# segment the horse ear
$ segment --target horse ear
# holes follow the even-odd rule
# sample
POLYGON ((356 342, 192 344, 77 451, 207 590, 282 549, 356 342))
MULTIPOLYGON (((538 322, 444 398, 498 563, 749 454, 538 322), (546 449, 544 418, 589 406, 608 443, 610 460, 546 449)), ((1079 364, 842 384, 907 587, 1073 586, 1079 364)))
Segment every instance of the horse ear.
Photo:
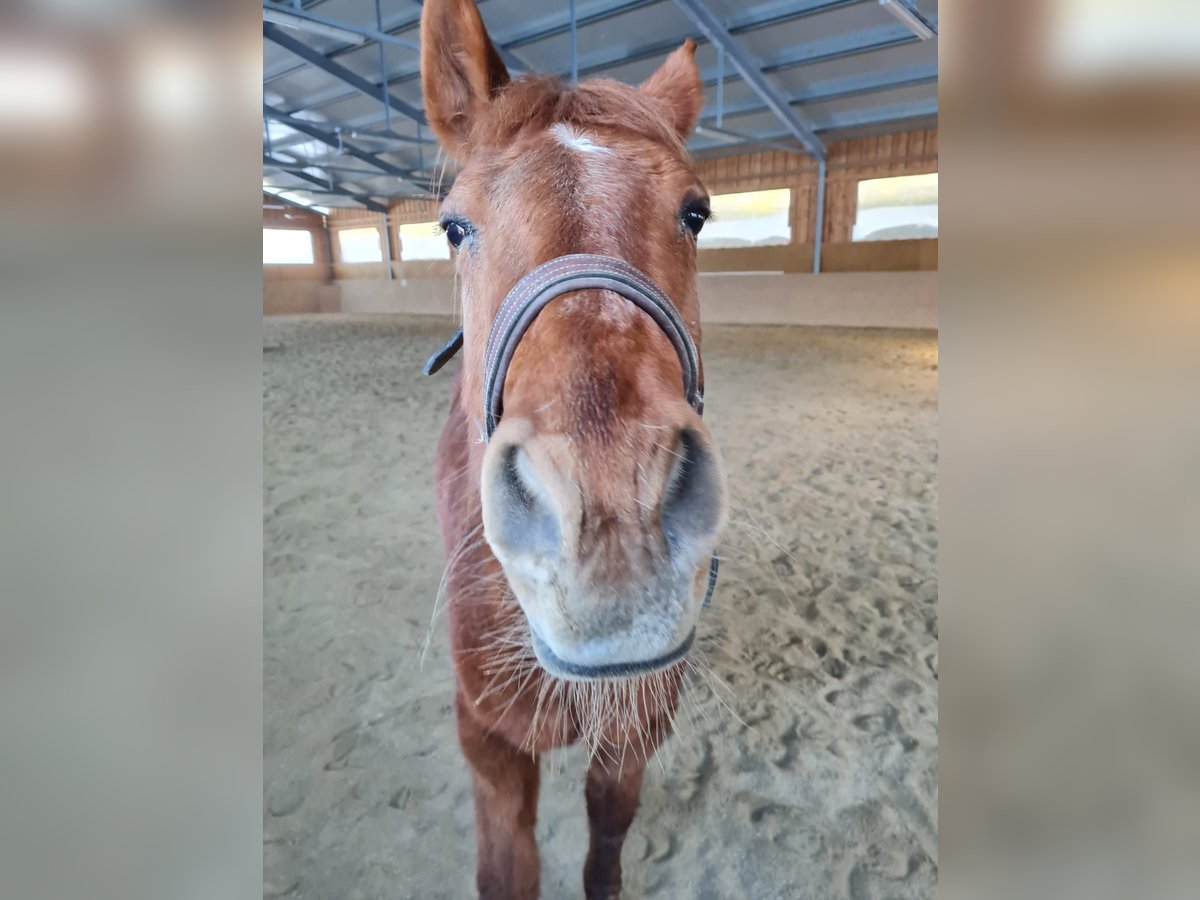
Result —
POLYGON ((470 132, 482 109, 509 80, 509 73, 489 37, 474 0, 425 0, 421 19, 421 72, 426 114, 432 128, 449 153, 462 163, 468 154, 470 132))
POLYGON ((695 60, 696 43, 690 37, 681 46, 671 53, 664 62, 639 88, 642 92, 656 100, 666 107, 669 119, 682 140, 686 140, 697 123, 705 102, 705 96, 699 70, 695 60))

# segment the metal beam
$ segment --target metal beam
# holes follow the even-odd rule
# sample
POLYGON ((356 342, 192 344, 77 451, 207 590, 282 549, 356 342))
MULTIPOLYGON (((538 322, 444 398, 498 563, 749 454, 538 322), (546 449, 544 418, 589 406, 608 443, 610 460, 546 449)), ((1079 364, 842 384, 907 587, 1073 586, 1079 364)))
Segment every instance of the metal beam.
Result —
MULTIPOLYGON (((729 33, 735 35, 867 1, 860 0, 789 0, 753 8, 730 22, 729 33)), ((678 47, 684 39, 690 38, 702 44, 708 42, 708 36, 700 30, 632 48, 614 47, 581 58, 578 75, 582 77, 614 67, 666 55, 678 47)), ((506 39, 503 45, 510 47, 570 31, 570 11, 564 15, 546 17, 517 36, 506 39), (540 23, 552 22, 548 27, 540 23)), ((581 26, 658 3, 663 0, 627 0, 623 3, 602 6, 598 12, 582 14, 578 22, 581 26)), ((838 46, 830 47, 829 41, 801 45, 797 52, 809 52, 813 62, 820 62, 819 54, 837 51, 835 56, 846 55, 848 45, 839 38, 838 46)), ((313 108, 345 99, 348 95, 343 92, 326 92, 309 100, 303 108, 313 108)), ((408 67, 395 69, 389 76, 390 83, 402 83, 419 77, 419 68, 408 67)), ((886 30, 888 41, 881 46, 892 46, 898 34, 903 44, 915 40, 911 33, 898 26, 889 26, 886 30)), ((867 46, 852 41, 848 49, 858 53, 871 49, 869 40, 867 46)), ((715 76, 710 75, 705 78, 708 87, 716 83, 715 76)), ((740 78, 740 72, 730 72, 726 80, 740 78)), ((566 77, 572 74, 568 68, 556 74, 566 77)), ((780 68, 792 67, 788 58, 780 68)), ((372 123, 379 121, 377 116, 363 122, 372 123)), ((874 40, 875 31, 866 33, 874 40)))
MULTIPOLYGON (((756 8, 734 20, 727 27, 728 34, 735 37, 740 34, 828 11, 865 0, 790 0, 790 2, 773 4, 766 9, 756 8)), ((667 55, 688 38, 702 45, 710 42, 710 37, 702 28, 633 48, 618 47, 592 55, 584 59, 580 68, 580 75, 593 74, 606 69, 667 55)), ((727 80, 741 77, 740 71, 727 74, 727 80)))
POLYGON ((304 158, 298 158, 294 161, 285 160, 273 157, 270 164, 272 167, 285 171, 302 171, 314 168, 334 172, 341 172, 366 178, 384 177, 379 172, 371 170, 338 165, 323 161, 304 158))
MULTIPOLYGON (((787 0, 752 8, 728 23, 729 34, 736 35, 861 3, 868 0, 787 0)), ((615 49, 582 60, 579 75, 593 74, 604 69, 668 54, 688 37, 702 44, 708 41, 703 32, 693 32, 631 50, 615 49)), ((525 26, 523 30, 497 39, 496 45, 502 56, 521 46, 569 33, 571 17, 569 10, 543 17, 525 26)), ((660 3, 666 0, 622 0, 622 2, 593 4, 579 9, 577 27, 581 28, 660 3)), ((342 91, 326 91, 289 110, 294 113, 304 109, 312 109, 343 100, 352 95, 342 91)), ((405 65, 388 72, 388 82, 394 84, 406 83, 419 77, 419 66, 405 65)), ((556 74, 565 77, 571 73, 568 69, 556 74)))
POLYGON ((776 149, 794 153, 802 153, 804 148, 777 141, 756 139, 749 135, 715 126, 698 125, 695 131, 703 136, 710 136, 729 145, 752 143, 758 145, 769 146, 776 149))
MULTIPOLYGON (((322 20, 329 25, 356 33, 364 34, 368 39, 368 43, 344 43, 322 52, 321 57, 330 62, 343 55, 361 49, 374 39, 374 35, 382 34, 390 36, 392 40, 378 44, 403 42, 403 45, 419 51, 419 44, 415 41, 409 41, 395 37, 396 33, 411 30, 420 24, 420 11, 416 14, 401 18, 385 26, 381 25, 375 29, 361 29, 357 26, 347 25, 335 20, 322 20)), ((516 73, 531 71, 533 67, 506 46, 497 44, 497 49, 510 71, 516 73)), ((308 61, 299 65, 292 66, 264 75, 264 85, 294 73, 304 68, 308 61)), ((293 9, 280 7, 282 12, 293 13, 293 9)), ((292 112, 311 107, 296 107, 292 112)), ((380 81, 377 85, 392 78, 387 78, 380 81)), ((306 9, 318 4, 309 4, 306 9)), ((418 4, 424 0, 415 0, 418 4)), ((408 67, 401 71, 408 72, 408 67)), ((480 4, 485 0, 477 0, 480 4)))
MULTIPOLYGON (((790 95, 787 99, 790 106, 798 106, 936 82, 938 78, 936 61, 884 71, 859 74, 808 84, 803 91, 790 95)), ((766 106, 754 100, 734 105, 725 105, 723 114, 725 118, 756 114, 768 111, 766 106)), ((701 123, 712 122, 717 117, 715 113, 702 116, 701 123)))
POLYGON ((730 17, 725 24, 730 33, 735 36, 748 32, 778 25, 866 2, 869 0, 798 0, 786 0, 786 2, 778 2, 752 7, 740 15, 730 17))
POLYGON ((494 46, 503 61, 510 74, 517 75, 533 71, 535 68, 507 47, 498 44, 494 46))
POLYGON ((263 154, 263 167, 272 167, 283 170, 296 177, 327 190, 331 193, 338 194, 354 199, 368 209, 377 212, 386 212, 387 207, 373 200, 369 195, 351 190, 332 177, 322 178, 304 170, 295 168, 285 161, 263 154))
MULTIPOLYGON (((702 44, 707 40, 701 31, 665 39, 633 48, 619 46, 583 56, 579 60, 577 77, 582 78, 613 67, 667 55, 674 50, 688 37, 702 44)), ((335 96, 319 95, 292 111, 297 112, 303 109, 312 109, 337 102, 348 97, 344 92, 335 96)), ((420 76, 419 72, 393 77, 391 83, 396 84, 420 76)), ((368 119, 361 120, 364 126, 380 122, 381 116, 372 116, 368 119)), ((571 77, 570 67, 554 74, 564 78, 571 77)))
MULTIPOLYGON (((379 84, 381 101, 384 107, 385 121, 385 129, 392 130, 391 113, 391 99, 390 88, 388 84, 387 77, 385 48, 383 44, 378 44, 377 48, 380 78, 381 80, 379 84)), ((383 29, 381 0, 374 0, 377 28, 383 29)))
POLYGON ((326 196, 349 199, 356 199, 348 196, 345 192, 320 187, 300 186, 287 186, 279 184, 266 184, 264 187, 269 190, 275 190, 308 195, 326 196))
POLYGON ((620 65, 624 65, 664 56, 676 49, 687 39, 691 39, 702 45, 707 39, 702 32, 697 31, 653 42, 632 48, 617 47, 597 53, 589 55, 581 66, 579 72, 581 76, 592 75, 620 65))
MULTIPOLYGON (((570 28, 570 15, 569 11, 540 18, 514 34, 496 40, 496 47, 510 67, 513 51, 524 45, 567 33, 570 28)), ((578 27, 582 28, 637 9, 658 4, 666 0, 623 0, 623 2, 593 4, 579 9, 578 27)), ((393 84, 408 82, 419 78, 419 65, 406 64, 390 71, 387 80, 393 84)), ((344 99, 349 95, 344 92, 322 92, 303 106, 292 108, 291 112, 314 108, 344 99)), ((273 74, 264 79, 264 84, 295 71, 297 67, 283 72, 273 74)), ((530 72, 532 67, 517 59, 519 69, 530 72)), ((345 51, 355 50, 358 46, 346 46, 345 51)), ((327 55, 340 55, 336 50, 327 55)), ((413 24, 419 23, 419 17, 413 20, 413 24)))
MULTIPOLYGON (((882 27, 801 44, 765 61, 761 68, 768 72, 780 71, 915 42, 916 37, 900 25, 882 27)), ((818 83, 786 99, 790 107, 936 80, 936 65, 893 71, 886 76, 876 73, 818 83)), ((755 6, 728 21, 728 31, 733 35, 867 1, 863 0, 789 0, 755 6)), ((607 51, 582 58, 580 75, 585 75, 641 59, 664 55, 677 47, 680 39, 660 41, 630 50, 607 51)), ((538 19, 524 31, 505 40, 504 46, 517 46, 569 31, 569 11, 538 19)), ((587 25, 658 3, 664 0, 626 0, 614 3, 599 3, 580 7, 579 25, 587 25)), ((771 110, 762 103, 725 106, 725 115, 735 116, 771 110)), ((419 67, 398 67, 391 75, 391 81, 402 82, 419 77, 419 67)), ((372 116, 344 126, 349 130, 365 131, 383 116, 372 116)), ((370 136, 416 143, 420 138, 376 131, 370 136)), ((312 105, 319 105, 350 96, 342 91, 313 99, 312 105)), ((710 86, 715 83, 715 74, 706 73, 705 80, 710 86)), ((726 74, 727 81, 739 78, 739 72, 731 71, 726 74)), ((705 34, 693 33, 693 38, 705 43, 705 34)), ((378 85, 374 85, 372 96, 378 97, 378 85)), ((709 116, 702 121, 711 122, 713 117, 709 116)), ((276 146, 287 146, 286 140, 276 146)))
MULTIPOLYGON (((633 48, 615 47, 581 57, 576 77, 583 77, 614 67, 666 55, 677 48, 685 39, 690 38, 700 43, 706 43, 706 37, 700 32, 693 32, 633 48)), ((351 94, 329 91, 313 97, 302 105, 291 109, 292 113, 336 103, 348 98, 351 94)), ((388 83, 397 84, 419 78, 419 71, 406 71, 397 70, 388 83)), ((553 73, 563 78, 570 78, 573 74, 569 64, 566 69, 553 73)), ((382 118, 373 116, 369 121, 373 124, 382 118)))
POLYGON ((578 83, 578 46, 577 42, 578 28, 578 17, 577 13, 576 0, 568 0, 570 20, 569 36, 570 52, 571 80, 572 84, 578 83))
POLYGON ((276 108, 264 103, 264 117, 270 120, 279 122, 312 138, 331 147, 337 148, 387 174, 392 175, 420 187, 419 176, 410 171, 396 166, 344 139, 339 140, 339 136, 335 133, 328 132, 313 123, 290 116, 276 108))
MULTIPOLYGON (((290 157, 299 157, 304 165, 324 170, 329 169, 337 172, 339 168, 343 171, 351 172, 358 177, 346 179, 353 182, 357 182, 363 179, 384 179, 392 177, 388 174, 373 170, 368 171, 360 168, 351 169, 350 167, 341 165, 342 161, 341 155, 330 147, 330 152, 326 154, 305 156, 301 157, 292 149, 286 150, 290 157)), ((421 178, 428 174, 420 170, 412 170, 411 174, 416 178, 421 178)))
POLYGON ((900 20, 923 40, 938 36, 936 22, 922 13, 913 2, 906 0, 879 0, 879 4, 895 17, 900 20))
MULTIPOLYGON (((937 97, 910 103, 885 106, 832 115, 826 119, 814 123, 814 130, 819 134, 856 128, 891 124, 914 119, 936 117, 938 113, 937 97)), ((764 142, 777 140, 789 137, 791 133, 784 131, 748 134, 747 138, 756 142, 764 142)), ((702 147, 698 152, 715 148, 711 147, 702 147)))
MULTIPOLYGON (((802 106, 806 103, 816 103, 937 81, 937 65, 935 61, 879 72, 870 72, 842 78, 832 78, 806 85, 805 89, 787 97, 788 106, 802 106)), ((907 30, 893 24, 881 29, 873 29, 799 45, 766 61, 764 70, 775 72, 880 49, 918 41, 907 30)), ((725 103, 725 118, 769 112, 769 108, 758 99, 734 104, 725 103)), ((659 42, 632 52, 635 56, 651 55, 674 48, 674 42, 659 42)), ((716 84, 716 68, 701 74, 705 84, 711 88, 716 84)), ((581 70, 586 73, 607 67, 609 61, 603 60, 597 65, 593 54, 593 61, 581 70)), ((715 115, 711 113, 702 116, 701 123, 711 130, 715 115)), ((740 78, 736 72, 726 72, 726 81, 740 78)), ((618 53, 611 53, 613 61, 626 61, 618 53)))
MULTIPOLYGON (((570 28, 570 15, 562 13, 556 13, 535 20, 515 36, 497 42, 496 47, 505 64, 523 71, 532 71, 529 65, 511 52, 525 45, 563 34, 570 28)), ((601 2, 580 8, 580 18, 577 25, 583 28, 646 6, 653 6, 666 0, 620 0, 616 2, 601 2)), ((384 31, 391 35, 414 28, 420 24, 421 18, 419 13, 385 26, 384 31)), ((326 52, 326 58, 332 59, 360 48, 362 44, 340 45, 326 52)), ((278 78, 286 77, 305 66, 294 66, 280 71, 272 72, 263 78, 263 83, 268 84, 278 78)), ((392 80, 408 80, 413 75, 407 67, 392 73, 392 80)), ((305 8, 317 5, 309 3, 305 8)), ((478 0, 481 6, 485 0, 478 0)))
MULTIPOLYGON (((786 0, 754 7, 727 22, 725 27, 734 35, 865 2, 869 0, 786 0)), ((528 24, 523 31, 508 35, 503 40, 504 47, 512 49, 567 33, 570 27, 569 12, 545 16, 528 24)), ((582 28, 647 7, 659 4, 665 0, 623 0, 613 3, 599 3, 580 8, 577 26, 582 28)))
MULTIPOLYGON (((762 72, 780 71, 850 55, 917 41, 906 29, 896 26, 862 32, 863 38, 846 40, 844 35, 832 40, 818 41, 800 45, 786 54, 764 62, 760 67, 762 72)), ((618 65, 623 65, 665 55, 676 49, 686 37, 703 44, 709 40, 704 33, 698 32, 654 42, 630 49, 619 47, 582 58, 579 76, 594 74, 618 65)), ((702 76, 706 87, 715 86, 717 80, 715 71, 702 76)), ((740 71, 726 71, 726 82, 742 78, 740 71)))
POLYGON ((281 196, 281 192, 291 192, 291 189, 283 189, 273 190, 266 186, 263 186, 263 193, 287 205, 312 213, 319 215, 325 215, 321 211, 313 207, 292 199, 281 196))
MULTIPOLYGON (((411 14, 399 19, 384 27, 384 33, 391 35, 411 29, 418 25, 420 20, 419 10, 415 15, 411 14)), ((359 43, 343 43, 325 51, 324 56, 329 59, 333 59, 350 52, 361 49, 364 45, 359 43)), ((294 73, 304 68, 305 64, 299 64, 282 69, 278 69, 268 74, 264 72, 264 84, 268 84, 273 81, 294 73)))
MULTIPOLYGON (((295 6, 264 2, 263 7, 264 11, 285 13, 290 16, 320 25, 360 35, 370 40, 402 47, 412 50, 419 50, 419 42, 398 37, 385 31, 332 19, 317 15, 295 6)), ((354 47, 362 45, 348 45, 354 47)))
POLYGON ((824 157, 824 145, 813 130, 794 113, 783 96, 766 78, 760 69, 701 0, 675 0, 676 3, 712 43, 722 47, 726 56, 745 81, 784 124, 789 132, 804 144, 813 156, 819 159, 824 157))
MULTIPOLYGON (((699 31, 657 41, 631 49, 618 47, 591 54, 580 58, 577 77, 582 77, 614 67, 666 55, 677 48, 685 39, 690 38, 698 43, 706 43, 707 39, 699 31)), ((352 93, 330 90, 313 96, 303 103, 288 110, 293 114, 297 112, 314 109, 340 102, 351 97, 352 93)), ((389 84, 401 84, 419 78, 419 70, 410 68, 398 68, 389 74, 389 84)), ((571 78, 573 74, 569 63, 567 68, 554 73, 564 78, 571 78)), ((373 116, 362 120, 364 126, 382 121, 382 116, 373 116)))
MULTIPOLYGON (((566 13, 556 13, 541 18, 527 24, 523 30, 504 38, 502 42, 506 48, 513 49, 567 33, 571 30, 569 9, 566 13)), ((621 0, 621 2, 592 4, 578 9, 576 27, 582 28, 605 21, 611 18, 666 1, 664 0, 621 0)))
POLYGON ((878 125, 918 118, 930 117, 938 115, 938 101, 936 96, 922 100, 833 114, 815 125, 819 133, 823 132, 878 125))
MULTIPOLYGON (((326 58, 322 53, 287 34, 278 26, 264 22, 263 29, 264 37, 321 70, 334 77, 373 99, 382 100, 380 85, 376 85, 349 69, 326 58)), ((421 110, 387 93, 386 95, 388 106, 412 120, 422 125, 426 124, 425 116, 421 110)))
MULTIPOLYGON (((918 42, 918 38, 902 26, 888 25, 801 44, 764 61, 760 69, 766 73, 778 72, 918 42)), ((586 56, 582 59, 581 75, 593 74, 615 66, 663 55, 676 48, 683 38, 655 42, 630 50, 620 48, 586 56)), ((707 87, 716 86, 716 70, 711 70, 701 75, 707 87)), ((745 19, 736 33, 750 29, 759 19, 745 19)), ((726 82, 740 79, 740 73, 726 71, 726 82)), ((695 33, 689 36, 701 43, 708 42, 703 34, 695 33)), ((332 100, 326 98, 314 98, 313 107, 332 100)), ((377 122, 379 117, 360 120, 364 126, 377 122)), ((730 114, 730 108, 726 106, 726 114, 730 114)), ((760 104, 757 108, 766 109, 760 104)))
POLYGON ((417 145, 422 144, 437 144, 436 139, 400 134, 393 130, 358 127, 351 126, 351 138, 374 138, 390 140, 417 145))
MULTIPOLYGON (((347 135, 352 139, 362 139, 372 142, 383 140, 415 146, 418 150, 425 145, 436 145, 438 141, 428 138, 405 135, 380 129, 371 129, 359 119, 359 125, 340 124, 343 135, 347 135)), ((306 141, 306 137, 302 135, 292 135, 292 136, 274 140, 273 145, 276 149, 284 149, 306 141)), ((383 152, 398 152, 398 148, 390 147, 383 152)), ((371 119, 372 124, 381 117, 376 116, 371 119)))
POLYGON ((843 34, 797 45, 784 52, 763 60, 761 67, 765 74, 826 62, 851 56, 919 42, 918 38, 907 29, 898 25, 890 25, 843 34))

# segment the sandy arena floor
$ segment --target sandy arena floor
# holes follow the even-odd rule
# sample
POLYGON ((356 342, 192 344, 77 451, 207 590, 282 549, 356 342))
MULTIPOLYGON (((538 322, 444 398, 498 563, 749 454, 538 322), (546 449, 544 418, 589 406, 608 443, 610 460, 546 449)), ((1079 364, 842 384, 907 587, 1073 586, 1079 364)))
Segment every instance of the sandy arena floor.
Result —
MULTIPOLYGON (((688 688, 693 708, 650 770, 624 855, 626 898, 933 898, 937 876, 937 353, 934 333, 711 327, 705 332, 706 416, 727 462, 733 507, 719 586, 700 644, 722 688, 696 674, 688 688)), ((266 321, 264 358, 265 478, 265 894, 326 900, 472 897, 473 817, 469 775, 456 745, 444 620, 438 622, 423 668, 419 660, 444 559, 434 519, 431 460, 448 401, 448 378, 423 379, 419 366, 451 329, 437 318, 320 318, 266 321)), ((579 897, 586 838, 581 753, 571 750, 544 762, 539 824, 544 898, 579 897)))

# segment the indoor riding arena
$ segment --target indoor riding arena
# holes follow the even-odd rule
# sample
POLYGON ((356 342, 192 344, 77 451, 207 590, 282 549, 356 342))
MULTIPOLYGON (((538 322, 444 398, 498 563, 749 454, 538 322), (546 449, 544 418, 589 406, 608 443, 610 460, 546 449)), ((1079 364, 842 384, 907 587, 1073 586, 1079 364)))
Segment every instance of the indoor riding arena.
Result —
MULTIPOLYGON (((703 420, 724 464, 728 517, 715 546, 721 567, 710 605, 700 610, 671 734, 647 764, 638 809, 619 855, 625 898, 934 898, 937 883, 938 621, 938 259, 937 2, 930 0, 480 0, 477 9, 510 76, 548 72, 569 85, 602 77, 635 86, 647 81, 687 39, 693 39, 704 104, 685 146, 712 213, 694 239, 703 354, 703 420)), ((476 896, 476 796, 456 728, 456 678, 446 607, 453 605, 435 489, 438 442, 469 347, 428 378, 421 369, 461 324, 467 298, 441 202, 468 169, 440 139, 422 85, 422 13, 434 0, 264 2, 264 764, 265 896, 315 900, 476 896)), ((583 792, 589 751, 579 744, 537 755, 541 776, 536 825, 542 898, 581 897, 590 826, 583 792)), ((569 132, 584 194, 623 162, 598 133, 569 132)), ((533 217, 506 226, 514 233, 537 226, 533 217)))

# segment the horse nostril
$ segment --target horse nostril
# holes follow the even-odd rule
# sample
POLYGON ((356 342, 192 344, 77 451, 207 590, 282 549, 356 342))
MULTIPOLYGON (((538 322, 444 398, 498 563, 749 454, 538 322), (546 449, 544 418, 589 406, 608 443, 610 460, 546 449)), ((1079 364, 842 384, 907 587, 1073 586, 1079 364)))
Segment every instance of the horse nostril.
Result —
POLYGON ((508 448, 504 455, 504 459, 501 475, 504 481, 504 487, 509 497, 516 506, 526 513, 532 512, 536 504, 536 499, 524 481, 518 468, 518 456, 520 449, 515 445, 508 448))
POLYGON ((537 557, 553 556, 557 553, 561 537, 559 521, 550 498, 534 472, 531 462, 519 445, 511 445, 501 449, 501 457, 484 492, 484 499, 487 539, 507 555, 516 554, 537 557))
POLYGON ((662 507, 662 525, 669 551, 676 557, 692 557, 707 553, 721 526, 724 512, 724 485, 719 463, 713 452, 706 448, 699 435, 691 429, 683 429, 675 446, 677 459, 668 479, 662 507))

